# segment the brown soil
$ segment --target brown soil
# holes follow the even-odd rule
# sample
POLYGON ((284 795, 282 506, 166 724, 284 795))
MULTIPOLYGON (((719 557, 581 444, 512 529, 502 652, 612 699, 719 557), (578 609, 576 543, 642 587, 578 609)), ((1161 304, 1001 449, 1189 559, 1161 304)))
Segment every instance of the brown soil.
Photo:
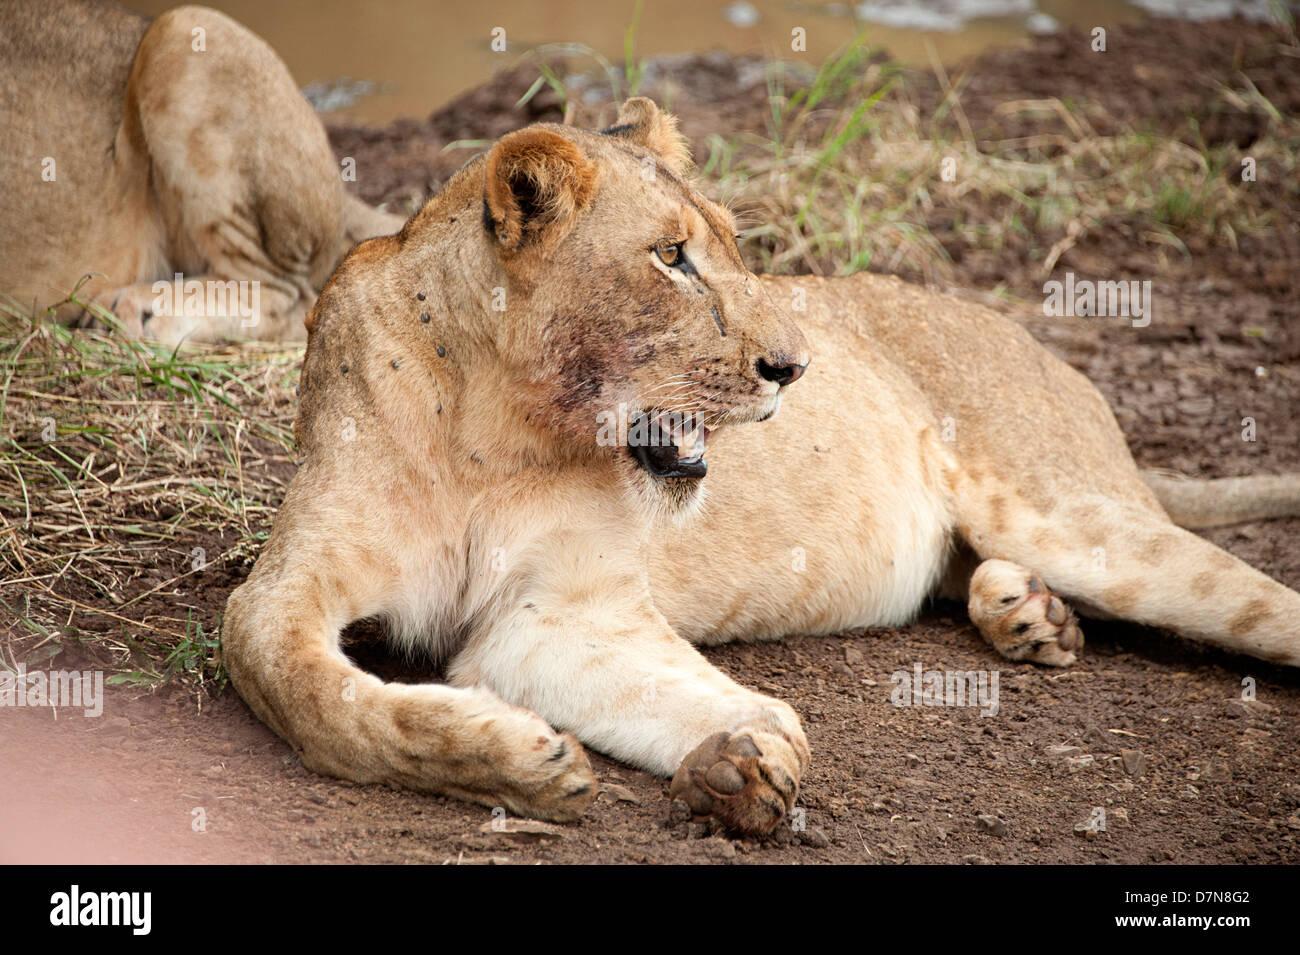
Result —
MULTIPOLYGON (((789 700, 804 717, 815 757, 801 797, 809 831, 762 843, 732 839, 688 823, 670 824, 666 782, 596 756, 592 760, 606 790, 581 824, 530 835, 492 833, 487 808, 380 787, 348 785, 307 772, 230 690, 202 697, 174 685, 151 694, 114 688, 99 720, 46 711, 0 711, 0 859, 53 861, 676 862, 1300 862, 1300 674, 1200 648, 1160 633, 1124 625, 1089 623, 1087 657, 1068 672, 997 661, 957 605, 939 605, 905 628, 709 650, 708 657, 735 678, 789 700), (927 668, 1000 671, 1001 710, 989 719, 970 709, 894 708, 890 675, 919 661, 927 668), (1107 830, 1088 840, 1075 830, 1098 806, 1107 808, 1107 830), (1140 773, 1126 771, 1125 749, 1142 753, 1140 773), (1246 677, 1256 681, 1256 702, 1240 699, 1246 677), (196 807, 206 811, 206 832, 191 828, 196 807)), ((1238 250, 1193 246, 1190 259, 1173 258, 1120 224, 1063 255, 1059 268, 1085 275, 1149 276, 1157 282, 1160 311, 1146 330, 1079 320, 1023 318, 1039 339, 1090 377, 1112 402, 1140 463, 1209 476, 1300 469, 1300 210, 1286 207, 1276 236, 1243 240, 1238 250), (1242 442, 1242 417, 1255 418, 1257 441, 1242 442)), ((1031 51, 992 52, 975 61, 962 105, 980 136, 1021 135, 996 125, 998 102, 1057 95, 1085 104, 1092 124, 1144 121, 1159 131, 1249 146, 1264 121, 1204 110, 1215 82, 1234 83, 1240 69, 1283 111, 1300 112, 1296 62, 1267 27, 1239 23, 1196 25, 1157 21, 1111 30, 1107 70, 1082 66, 1080 37, 1041 38, 1031 51)), ((359 190, 371 200, 426 196, 471 153, 440 150, 452 139, 489 138, 559 111, 548 92, 515 108, 532 75, 505 74, 422 121, 402 121, 382 130, 334 128, 335 148, 358 159, 359 190)), ((703 54, 671 63, 678 91, 673 102, 688 135, 762 128, 763 81, 745 60, 703 54)), ((1293 588, 1300 588, 1300 519, 1209 531, 1208 538, 1293 588)), ((951 248, 960 285, 979 292, 1001 281, 1031 301, 1039 297, 1033 258, 1025 248, 969 256, 951 248)), ((160 614, 190 604, 212 621, 247 568, 230 566, 156 606, 160 614)), ((386 660, 370 634, 353 632, 353 651, 376 671, 406 680, 429 676, 386 660)))

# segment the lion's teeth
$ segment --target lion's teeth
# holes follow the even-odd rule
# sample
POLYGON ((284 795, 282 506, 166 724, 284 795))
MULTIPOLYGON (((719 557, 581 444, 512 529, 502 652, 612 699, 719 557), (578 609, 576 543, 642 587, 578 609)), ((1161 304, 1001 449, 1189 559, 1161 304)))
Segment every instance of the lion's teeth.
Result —
POLYGON ((699 448, 700 440, 700 429, 697 427, 681 439, 678 445, 678 454, 679 460, 694 460, 698 458, 702 452, 699 448))

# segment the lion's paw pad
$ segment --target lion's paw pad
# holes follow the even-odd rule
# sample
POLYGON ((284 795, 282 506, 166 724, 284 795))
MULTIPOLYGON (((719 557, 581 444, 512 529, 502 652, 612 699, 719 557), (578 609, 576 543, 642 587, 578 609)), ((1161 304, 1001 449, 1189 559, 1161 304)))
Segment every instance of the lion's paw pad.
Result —
POLYGON ((718 733, 706 739, 686 756, 673 779, 670 789, 670 798, 683 800, 697 815, 711 815, 729 828, 748 833, 764 834, 772 831, 792 809, 798 793, 798 762, 791 744, 779 736, 755 731, 744 731, 734 734, 718 733))
POLYGON ((1004 657, 1014 660, 1025 660, 1053 666, 1067 666, 1075 662, 1084 645, 1083 634, 1073 610, 1048 588, 1040 575, 1014 563, 1000 560, 986 560, 977 569, 970 583, 969 614, 986 639, 1004 657))

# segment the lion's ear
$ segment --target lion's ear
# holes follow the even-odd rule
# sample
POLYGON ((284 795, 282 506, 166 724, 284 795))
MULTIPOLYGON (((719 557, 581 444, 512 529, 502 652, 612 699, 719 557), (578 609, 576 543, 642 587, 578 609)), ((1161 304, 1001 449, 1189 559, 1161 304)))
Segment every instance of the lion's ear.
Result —
POLYGON ((671 171, 679 175, 683 174, 690 164, 690 151, 688 143, 679 131, 676 117, 664 112, 650 99, 643 97, 635 97, 627 100, 620 109, 616 125, 602 131, 606 134, 624 138, 650 150, 662 158, 671 171))
POLYGON ((595 191, 597 168, 572 141, 552 131, 534 128, 526 128, 503 137, 489 153, 485 166, 484 205, 485 223, 505 250, 516 251, 526 247, 549 245, 566 235, 573 219, 589 202, 595 191))

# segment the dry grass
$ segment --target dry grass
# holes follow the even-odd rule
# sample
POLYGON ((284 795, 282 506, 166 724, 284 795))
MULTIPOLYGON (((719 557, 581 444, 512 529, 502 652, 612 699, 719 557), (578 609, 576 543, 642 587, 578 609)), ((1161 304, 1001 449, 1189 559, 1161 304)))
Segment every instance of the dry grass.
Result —
POLYGON ((0 304, 0 538, 0 631, 20 640, 26 652, 52 653, 67 645, 93 646, 102 662, 127 679, 150 683, 183 671, 199 681, 217 674, 214 614, 185 597, 206 576, 251 559, 266 530, 291 466, 293 395, 302 348, 193 347, 181 354, 105 332, 70 330, 6 301, 0 304))
MULTIPOLYGON (((868 47, 856 42, 822 66, 810 83, 788 90, 780 63, 769 68, 770 123, 766 137, 711 138, 709 158, 700 169, 704 190, 725 200, 749 226, 747 249, 754 268, 781 273, 846 274, 869 268, 946 284, 952 277, 947 245, 998 252, 1010 241, 1041 244, 1040 275, 1045 278, 1064 251, 1096 230, 1117 231, 1183 251, 1194 236, 1233 249, 1239 235, 1268 233, 1277 223, 1269 191, 1239 189, 1239 151, 1230 146, 1202 151, 1177 140, 1131 129, 1110 136, 1097 135, 1080 109, 1053 98, 1002 103, 998 115, 1048 120, 1038 125, 1064 131, 997 141, 975 141, 961 106, 962 87, 935 66, 944 97, 939 107, 923 119, 907 75, 875 58, 868 47)), ((1271 117, 1269 133, 1250 147, 1252 157, 1287 189, 1300 190, 1300 121, 1281 114, 1253 88, 1245 92, 1221 89, 1218 95, 1226 109, 1263 111, 1271 117)))

